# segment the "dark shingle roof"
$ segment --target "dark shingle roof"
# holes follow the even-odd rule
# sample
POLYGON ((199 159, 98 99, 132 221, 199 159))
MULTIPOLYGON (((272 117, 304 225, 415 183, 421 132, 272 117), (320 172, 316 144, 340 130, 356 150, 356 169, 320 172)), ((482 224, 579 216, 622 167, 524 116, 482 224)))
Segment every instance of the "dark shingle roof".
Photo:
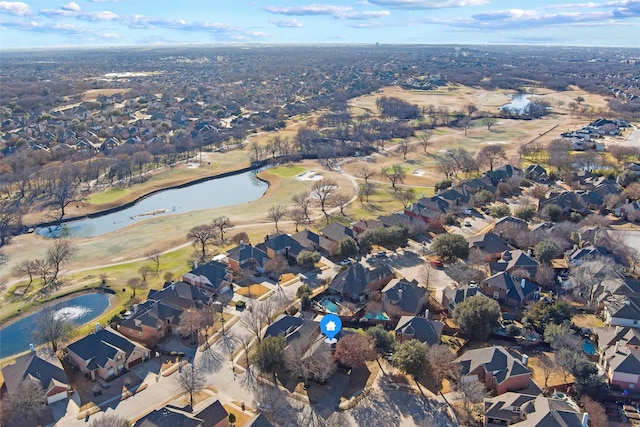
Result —
POLYGON ((467 239, 470 245, 480 250, 485 253, 490 254, 500 253, 512 249, 505 240, 500 237, 492 232, 487 233, 478 235, 470 237, 467 239))
POLYGON ((461 366, 461 373, 464 377, 481 365, 486 372, 494 373, 493 376, 495 377, 498 384, 503 382, 510 377, 525 374, 530 374, 529 369, 513 356, 502 346, 495 346, 467 351, 457 359, 461 366))
POLYGON ((198 412, 194 417, 204 421, 204 426, 211 425, 216 425, 228 417, 228 413, 219 400, 217 400, 198 412))
POLYGON ((408 316, 402 316, 399 321, 395 329, 396 333, 405 331, 405 334, 410 328, 414 334, 413 338, 430 346, 440 344, 440 339, 443 327, 443 323, 438 321, 433 321, 422 317, 408 316))
POLYGON ((68 383, 67 377, 58 359, 54 357, 47 359, 40 357, 35 352, 31 352, 17 358, 13 364, 2 367, 2 373, 8 394, 11 394, 19 384, 29 377, 37 381, 45 391, 49 390, 54 384, 66 387, 68 383))
POLYGON ((427 292, 426 288, 420 287, 415 279, 410 282, 403 278, 390 281, 382 290, 381 292, 389 303, 397 306, 405 312, 417 313, 422 307, 420 307, 427 292))
POLYGON ((90 361, 88 365, 89 370, 104 366, 108 359, 112 358, 117 354, 118 350, 122 350, 125 354, 125 359, 129 357, 136 347, 134 343, 118 333, 106 328, 90 334, 67 346, 68 349, 72 351, 86 361, 90 361))
POLYGON ((251 262, 255 262, 258 266, 263 267, 269 260, 269 258, 265 252, 260 249, 248 244, 241 244, 227 251, 227 257, 236 261, 240 264, 241 268, 247 263, 251 262))

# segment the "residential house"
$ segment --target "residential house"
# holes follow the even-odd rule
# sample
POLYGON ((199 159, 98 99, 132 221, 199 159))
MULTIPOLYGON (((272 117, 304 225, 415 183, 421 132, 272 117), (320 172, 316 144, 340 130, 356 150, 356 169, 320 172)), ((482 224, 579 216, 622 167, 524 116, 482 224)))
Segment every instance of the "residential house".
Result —
POLYGON ((205 408, 194 414, 190 407, 180 408, 170 405, 155 410, 146 415, 135 422, 134 427, 228 427, 228 413, 218 399, 205 408))
POLYGON ((337 274, 331 282, 328 287, 329 292, 340 295, 343 299, 354 302, 363 302, 371 292, 382 289, 393 277, 393 272, 389 266, 383 265, 371 270, 359 263, 350 266, 345 270, 337 274))
POLYGON ((557 195, 552 194, 549 198, 539 201, 539 208, 540 212, 545 207, 549 205, 556 205, 562 210, 562 216, 567 217, 573 212, 584 214, 587 212, 587 207, 584 202, 580 199, 579 195, 572 191, 567 191, 557 195))
POLYGON ((497 235, 491 232, 475 235, 467 238, 471 249, 476 248, 483 256, 483 260, 488 262, 499 260, 504 252, 513 249, 506 241, 497 235))
POLYGON ((38 355, 33 349, 28 353, 16 358, 14 363, 4 366, 1 370, 4 381, 0 388, 0 396, 4 397, 13 395, 17 390, 19 385, 28 379, 36 381, 41 388, 44 396, 45 403, 49 404, 66 399, 72 391, 72 390, 63 367, 57 357, 53 356, 47 357, 43 355, 38 355))
POLYGON ((344 225, 337 222, 335 222, 326 226, 320 230, 320 248, 322 250, 330 255, 335 255, 338 251, 340 242, 349 237, 355 239, 356 236, 352 229, 344 225))
POLYGON ((635 201, 621 205, 615 209, 615 215, 621 218, 629 219, 627 220, 632 221, 637 221, 640 217, 640 201, 635 201))
POLYGON ((534 277, 540 264, 528 254, 518 249, 512 250, 503 252, 499 261, 489 263, 490 270, 490 274, 494 274, 505 271, 511 274, 520 271, 524 271, 529 274, 529 277, 534 277))
POLYGON ((99 377, 105 380, 118 376, 133 367, 149 359, 151 354, 149 349, 128 339, 124 336, 108 327, 103 329, 97 325, 94 332, 68 345, 67 350, 71 363, 87 376, 94 380, 99 377))
POLYGON ((436 345, 440 344, 441 335, 444 326, 443 322, 431 320, 425 317, 407 316, 402 316, 399 321, 394 331, 396 341, 400 342, 412 339, 415 339, 430 346, 436 345))
POLYGON ((598 337, 599 363, 606 375, 610 385, 625 390, 640 390, 640 329, 619 326, 615 328, 599 328, 595 331, 598 337))
POLYGON ((578 266, 586 261, 590 261, 597 257, 601 256, 608 257, 609 255, 604 247, 597 247, 587 246, 581 248, 575 247, 565 252, 565 258, 568 266, 573 267, 578 266))
POLYGON ((564 399, 549 398, 541 395, 537 396, 512 392, 508 392, 498 396, 484 399, 484 427, 508 426, 519 427, 588 427, 588 413, 582 413, 574 403, 564 399))
POLYGON ((506 216, 496 221, 493 226, 492 230, 498 230, 493 232, 501 237, 500 232, 509 231, 513 235, 517 231, 524 231, 528 230, 528 226, 527 222, 519 218, 511 216, 506 216))
POLYGON ((637 293, 633 295, 612 295, 604 300, 604 315, 606 324, 612 326, 619 326, 636 328, 640 328, 640 297, 637 293))
POLYGON ((216 295, 219 295, 229 290, 232 283, 232 273, 229 267, 233 268, 233 264, 230 257, 228 265, 219 261, 214 260, 201 265, 195 264, 194 269, 183 275, 183 281, 190 284, 204 289, 216 295))
POLYGON ((265 414, 260 413, 255 417, 247 422, 247 424, 245 424, 245 427, 274 427, 267 419, 264 415, 265 414))
POLYGON ((150 299, 140 304, 133 304, 131 317, 123 320, 118 328, 119 332, 126 337, 142 343, 147 347, 152 348, 168 335, 172 333, 177 333, 176 327, 179 325, 180 317, 183 312, 181 308, 173 306, 162 300, 158 301, 150 299))
MULTIPOLYGON (((263 334, 263 338, 275 336, 281 336, 285 337, 287 346, 286 345, 285 352, 305 362, 304 364, 308 371, 308 377, 322 380, 326 379, 327 369, 330 367, 327 361, 331 356, 331 347, 324 342, 325 337, 321 332, 319 322, 300 317, 283 314, 279 317, 270 325, 265 330, 263 334)), ((339 339, 343 336, 344 332, 343 330, 335 337, 339 339)))
POLYGON ((320 236, 317 234, 307 229, 305 229, 290 236, 299 243, 303 247, 307 250, 315 252, 320 252, 320 236))
POLYGON ((271 236, 267 235, 264 242, 257 245, 255 247, 266 253, 271 260, 274 260, 280 256, 287 260, 291 264, 296 264, 297 256, 306 248, 290 236, 286 234, 277 234, 271 236))
POLYGON ((528 303, 539 299, 541 290, 539 286, 523 278, 520 280, 515 280, 508 272, 500 272, 480 282, 480 288, 484 294, 502 303, 518 308, 522 308, 528 303))
POLYGON ((447 201, 436 196, 437 197, 427 198, 423 197, 404 210, 404 214, 413 217, 419 218, 426 223, 430 229, 442 229, 442 225, 441 216, 449 211, 449 204, 447 201))
POLYGON ((419 227, 425 228, 426 226, 425 222, 421 220, 417 217, 408 215, 403 212, 399 213, 397 212, 389 215, 383 216, 379 216, 378 219, 381 223, 383 227, 390 227, 395 225, 402 224, 406 225, 411 230, 415 229, 419 227))
POLYGON ((411 316, 416 315, 422 312, 428 299, 427 289, 420 286, 416 279, 409 281, 404 278, 393 279, 381 290, 383 309, 395 318, 402 316, 411 316))
POLYGON ((383 227, 382 221, 373 219, 368 220, 362 220, 352 223, 351 226, 356 236, 368 230, 383 227))
POLYGON ((548 178, 547 170, 539 164, 533 164, 528 166, 525 170, 525 176, 529 179, 542 182, 547 182, 548 178))
POLYGON ((183 310, 192 309, 199 309, 210 304, 212 300, 211 295, 202 288, 197 287, 189 283, 182 281, 175 281, 171 282, 165 282, 162 289, 158 290, 150 290, 147 296, 147 300, 163 301, 172 306, 177 307, 183 310))
POLYGON ((447 313, 448 316, 452 316, 456 305, 473 296, 478 295, 486 296, 479 289, 478 285, 474 284, 456 288, 448 286, 443 289, 442 306, 447 313))
POLYGON ((525 364, 513 356, 502 345, 471 350, 467 351, 461 356, 457 360, 461 367, 461 382, 480 381, 484 384, 486 388, 494 390, 497 395, 510 391, 516 391, 528 387, 531 373, 525 364))
POLYGON ((241 244, 227 251, 227 259, 230 269, 236 274, 249 274, 255 272, 260 274, 264 272, 266 265, 270 259, 266 253, 260 249, 249 244, 241 243, 241 244))

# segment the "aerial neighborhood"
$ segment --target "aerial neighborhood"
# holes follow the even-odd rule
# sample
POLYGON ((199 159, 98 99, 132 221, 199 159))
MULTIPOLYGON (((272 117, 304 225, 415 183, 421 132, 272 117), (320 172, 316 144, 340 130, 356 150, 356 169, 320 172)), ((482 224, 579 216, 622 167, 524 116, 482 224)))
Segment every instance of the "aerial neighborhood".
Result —
MULTIPOLYGON (((4 104, 0 129, 0 264, 2 275, 0 370, 1 426, 186 426, 468 426, 567 427, 640 426, 640 133, 636 117, 621 107, 605 109, 606 78, 590 93, 570 84, 560 88, 521 83, 517 92, 485 87, 458 76, 425 71, 424 58, 410 68, 383 56, 365 61, 355 49, 356 62, 312 73, 313 91, 300 84, 302 67, 284 71, 278 83, 263 69, 280 65, 251 51, 247 63, 231 49, 214 57, 221 87, 211 80, 209 58, 163 55, 152 60, 170 64, 171 73, 105 74, 80 99, 68 94, 60 107, 4 104), (206 84, 162 92, 182 68, 187 63, 206 84), (111 217, 167 191, 176 191, 169 202, 111 217), (229 193, 238 198, 259 187, 253 199, 217 205, 201 205, 229 193), (519 112, 500 103, 526 93, 532 100, 519 112), (237 77, 221 66, 238 60, 244 71, 237 77), (213 190, 192 186, 220 182, 213 190), (340 85, 324 76, 340 76, 340 85)), ((479 67, 485 57, 468 50, 447 52, 449 60, 479 67)), ((306 58, 300 51, 284 49, 281 53, 306 58)), ((23 69, 14 58, 10 69, 23 69)), ((626 92, 616 89, 618 103, 626 92)))

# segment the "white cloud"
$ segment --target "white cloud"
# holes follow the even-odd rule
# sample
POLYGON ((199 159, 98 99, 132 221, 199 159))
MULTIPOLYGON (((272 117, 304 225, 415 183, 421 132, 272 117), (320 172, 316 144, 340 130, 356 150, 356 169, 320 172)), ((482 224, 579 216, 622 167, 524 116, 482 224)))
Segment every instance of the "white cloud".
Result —
POLYGON ((411 10, 426 9, 435 9, 461 7, 478 6, 488 4, 489 0, 368 0, 369 3, 391 8, 411 10))
POLYGON ((0 12, 4 12, 11 15, 20 16, 28 16, 33 14, 28 4, 23 2, 14 2, 0 1, 0 12))
POLYGON ((356 20, 374 19, 389 16, 391 12, 385 11, 356 11, 353 7, 347 6, 341 6, 322 4, 310 4, 312 5, 285 7, 270 6, 264 7, 266 11, 271 13, 292 16, 331 16, 337 19, 356 20))
POLYGON ((281 20, 270 20, 269 22, 279 27, 286 28, 302 28, 303 24, 299 21, 295 19, 283 19, 281 20))
POLYGON ((81 10, 80 6, 75 2, 72 1, 62 6, 61 5, 61 9, 71 11, 76 11, 76 12, 81 10))

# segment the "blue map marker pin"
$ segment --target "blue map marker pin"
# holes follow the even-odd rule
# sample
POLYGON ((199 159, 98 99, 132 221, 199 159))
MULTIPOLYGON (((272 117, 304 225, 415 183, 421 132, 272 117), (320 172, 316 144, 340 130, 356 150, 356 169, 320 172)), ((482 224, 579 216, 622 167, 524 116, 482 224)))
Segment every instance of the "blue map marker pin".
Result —
POLYGON ((340 319, 337 315, 333 314, 327 314, 321 319, 320 324, 321 332, 328 337, 325 340, 325 342, 330 344, 337 343, 337 339, 334 338, 340 331, 342 327, 342 323, 340 319))

